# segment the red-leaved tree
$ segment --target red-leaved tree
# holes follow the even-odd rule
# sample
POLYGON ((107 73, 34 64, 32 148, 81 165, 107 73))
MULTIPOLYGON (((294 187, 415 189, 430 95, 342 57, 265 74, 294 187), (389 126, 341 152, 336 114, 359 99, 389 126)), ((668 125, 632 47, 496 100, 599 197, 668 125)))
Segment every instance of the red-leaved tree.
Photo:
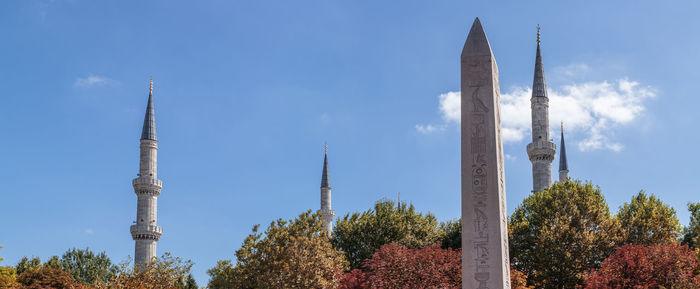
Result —
POLYGON ((655 244, 650 246, 638 245, 626 245, 617 248, 616 253, 605 260, 599 269, 588 273, 585 280, 585 289, 604 289, 627 288, 643 289, 662 288, 675 288, 679 289, 686 288, 700 288, 700 264, 695 253, 685 245, 671 244, 655 244))
MULTIPOLYGON (((413 249, 393 243, 381 246, 363 265, 363 271, 355 269, 343 276, 339 289, 388 289, 399 288, 403 289, 456 288, 461 288, 461 269, 461 249, 454 250, 449 248, 443 249, 438 245, 429 246, 419 249, 413 249)), ((520 272, 511 269, 511 289, 532 289, 526 286, 526 276, 520 272)))
POLYGON ((442 249, 437 245, 430 246, 419 249, 411 249, 402 245, 392 244, 387 244, 378 249, 369 260, 364 263, 364 271, 367 277, 367 288, 373 289, 378 288, 386 289, 397 288, 461 288, 461 252, 450 249, 442 249))
POLYGON ((367 284, 366 276, 361 270, 357 269, 353 269, 353 270, 349 272, 344 274, 339 285, 338 289, 362 289, 366 288, 367 284))

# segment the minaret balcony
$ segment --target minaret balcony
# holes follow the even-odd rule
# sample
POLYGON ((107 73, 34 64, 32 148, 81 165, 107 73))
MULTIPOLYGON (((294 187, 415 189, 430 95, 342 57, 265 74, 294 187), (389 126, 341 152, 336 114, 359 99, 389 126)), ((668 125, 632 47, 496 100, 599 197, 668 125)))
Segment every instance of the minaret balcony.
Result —
POLYGON ((330 215, 335 216, 335 211, 331 209, 330 210, 326 209, 320 209, 319 212, 323 215, 330 215))
POLYGON ((158 241, 162 233, 162 227, 153 225, 131 225, 130 230, 133 239, 149 239, 158 241))
POLYGON ((134 186, 139 185, 151 185, 155 186, 162 187, 162 181, 157 179, 149 178, 142 178, 138 177, 140 178, 135 178, 132 183, 133 183, 134 186))
POLYGON ((536 160, 545 160, 549 161, 553 160, 556 150, 556 146, 553 142, 549 141, 539 141, 535 142, 527 144, 527 152, 529 157, 531 161, 536 160))
POLYGON ((132 182, 134 188, 137 194, 140 193, 146 193, 159 195, 162 188, 162 181, 157 179, 149 178, 142 178, 138 177, 140 178, 135 178, 132 182))

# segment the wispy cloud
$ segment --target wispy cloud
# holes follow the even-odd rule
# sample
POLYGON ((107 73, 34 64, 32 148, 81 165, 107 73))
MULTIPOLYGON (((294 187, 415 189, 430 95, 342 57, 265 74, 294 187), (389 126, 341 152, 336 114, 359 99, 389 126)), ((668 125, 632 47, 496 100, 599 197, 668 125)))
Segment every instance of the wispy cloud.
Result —
POLYGON ((584 63, 572 63, 565 66, 554 67, 551 74, 548 75, 560 80, 580 80, 590 74, 591 70, 590 66, 584 63))
POLYGON ((102 76, 92 75, 90 75, 86 77, 79 77, 75 80, 74 85, 74 86, 79 87, 84 87, 97 86, 111 84, 115 84, 116 82, 115 80, 102 76))
POLYGON ((95 233, 94 232, 92 229, 86 228, 84 231, 84 233, 91 235, 95 233))
POLYGON ((418 132, 422 134, 428 134, 432 133, 436 131, 444 130, 446 126, 442 125, 433 125, 427 124, 429 125, 416 125, 415 127, 418 132))
MULTIPOLYGON (((614 81, 590 82, 576 83, 549 90, 550 106, 550 128, 558 127, 559 121, 564 121, 568 131, 582 135, 582 139, 578 144, 579 149, 583 151, 599 149, 608 149, 614 151, 620 151, 625 146, 613 138, 615 130, 630 124, 641 117, 646 110, 645 101, 656 96, 656 92, 654 88, 642 85, 638 82, 623 78, 614 81)), ((531 88, 525 87, 514 87, 509 92, 501 94, 502 132, 503 142, 519 142, 524 140, 531 130, 531 115, 530 106, 531 88)), ((443 124, 416 125, 416 129, 423 134, 428 134, 436 130, 430 127, 439 127, 460 123, 460 91, 444 93, 439 96, 439 110, 444 120, 443 124)), ((585 70, 589 68, 577 68, 585 70)))

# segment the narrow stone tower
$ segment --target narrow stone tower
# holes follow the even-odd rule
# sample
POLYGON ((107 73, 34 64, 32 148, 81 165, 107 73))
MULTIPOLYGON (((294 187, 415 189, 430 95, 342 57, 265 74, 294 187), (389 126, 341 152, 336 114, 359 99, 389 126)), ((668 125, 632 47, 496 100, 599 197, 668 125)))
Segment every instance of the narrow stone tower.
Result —
POLYGON ((462 289, 511 289, 510 281, 506 194, 501 120, 499 78, 497 64, 480 20, 476 17, 465 42, 461 55, 461 105, 460 110, 461 120, 461 160, 462 258, 462 289))
POLYGON ((533 192, 538 192, 544 190, 552 184, 552 163, 556 150, 556 145, 550 140, 549 133, 549 127, 548 98, 546 88, 546 84, 540 48, 540 31, 538 25, 537 32, 537 49, 531 103, 532 133, 532 142, 527 145, 527 153, 532 163, 533 181, 533 192))
POLYGON ((157 225, 157 200, 162 188, 162 181, 157 179, 157 158, 158 142, 156 136, 155 115, 153 101, 153 82, 151 78, 149 91, 149 95, 140 142, 140 166, 138 177, 133 180, 133 187, 138 199, 137 204, 137 215, 136 224, 131 226, 130 230, 132 237, 135 242, 135 265, 141 265, 150 262, 156 255, 156 244, 162 234, 162 228, 157 225))
POLYGON ((563 122, 562 120, 561 127, 561 138, 560 145, 559 168, 559 182, 564 182, 569 179, 568 173, 569 173, 568 165, 565 146, 564 133, 563 122))
POLYGON ((327 155, 327 143, 324 148, 324 161, 322 175, 321 185, 320 189, 321 195, 321 206, 319 211, 321 214, 325 229, 329 237, 331 233, 333 225, 332 224, 335 214, 334 210, 331 209, 331 190, 329 178, 329 173, 327 155))

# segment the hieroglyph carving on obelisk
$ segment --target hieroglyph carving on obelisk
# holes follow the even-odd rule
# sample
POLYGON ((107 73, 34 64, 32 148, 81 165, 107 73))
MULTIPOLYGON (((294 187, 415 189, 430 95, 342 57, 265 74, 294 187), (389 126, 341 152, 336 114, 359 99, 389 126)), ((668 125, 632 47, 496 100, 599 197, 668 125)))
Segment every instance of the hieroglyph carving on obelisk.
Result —
POLYGON ((472 26, 461 55, 461 143, 462 186, 462 289, 497 289, 510 288, 507 224, 503 154, 501 134, 498 71, 490 46, 478 17, 472 26))

